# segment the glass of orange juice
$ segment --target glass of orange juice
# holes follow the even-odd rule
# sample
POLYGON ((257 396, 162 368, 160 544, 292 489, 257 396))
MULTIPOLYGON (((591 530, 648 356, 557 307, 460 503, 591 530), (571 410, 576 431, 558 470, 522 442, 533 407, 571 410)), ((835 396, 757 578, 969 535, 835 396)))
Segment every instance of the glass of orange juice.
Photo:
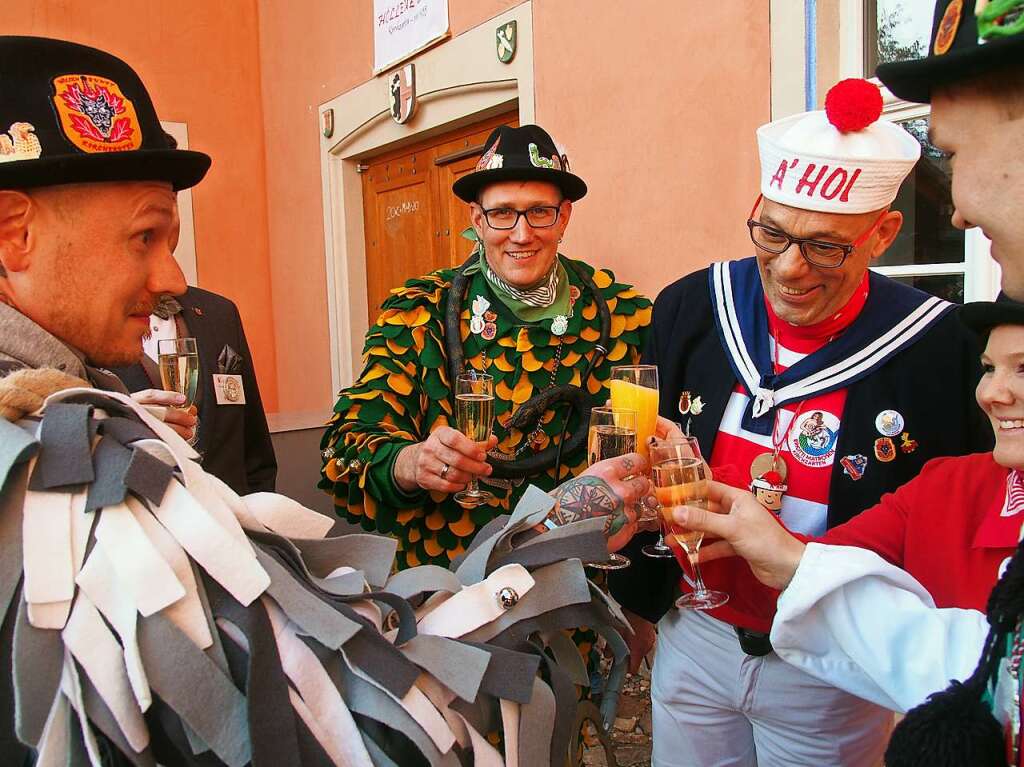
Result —
POLYGON ((612 367, 609 385, 612 407, 616 409, 631 410, 637 412, 636 433, 637 452, 648 459, 648 440, 655 435, 659 405, 659 389, 658 370, 655 365, 632 365, 612 367))

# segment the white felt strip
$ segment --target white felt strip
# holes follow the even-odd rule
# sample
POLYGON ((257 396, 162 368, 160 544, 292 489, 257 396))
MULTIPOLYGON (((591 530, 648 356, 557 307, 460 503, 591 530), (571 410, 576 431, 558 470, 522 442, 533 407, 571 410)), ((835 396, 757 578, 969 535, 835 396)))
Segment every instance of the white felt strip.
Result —
POLYGON ((179 482, 172 480, 169 484, 162 504, 154 509, 155 516, 198 564, 202 567, 241 604, 247 606, 270 585, 270 577, 256 560, 252 547, 244 537, 241 543, 234 538, 204 510, 179 482))
MULTIPOLYGON (((85 513, 87 492, 83 490, 70 495, 69 502, 70 543, 71 547, 70 562, 72 578, 80 571, 87 546, 94 515, 85 513)), ((46 603, 36 603, 28 602, 28 615, 30 624, 38 628, 61 629, 65 626, 71 609, 72 599, 70 598, 46 603)), ((46 493, 46 495, 60 496, 60 493, 46 493)))
POLYGON ((126 504, 148 538, 171 568, 184 589, 185 593, 184 597, 165 608, 164 613, 189 639, 201 649, 206 649, 213 645, 213 638, 202 603, 194 573, 185 552, 171 534, 165 529, 142 503, 133 497, 127 497, 126 504))
POLYGON ((321 539, 330 531, 334 524, 334 520, 314 511, 291 499, 274 493, 258 492, 242 497, 242 501, 252 514, 265 526, 274 532, 287 537, 305 539, 312 538, 321 539))
POLYGON ((74 496, 66 493, 26 490, 23 517, 24 579, 24 596, 29 605, 66 601, 73 597, 74 584, 71 525, 71 510, 74 496))
POLYGON ((141 712, 135 700, 124 665, 121 648, 113 634, 109 630, 93 604, 84 593, 79 592, 66 627, 61 634, 65 644, 87 675, 113 716, 129 745, 138 753, 149 745, 149 735, 141 712))
POLYGON ((97 548, 104 550, 115 570, 122 586, 128 592, 141 615, 148 616, 174 603, 185 595, 185 588, 178 580, 174 572, 147 536, 125 503, 102 509, 96 529, 97 548))
POLYGON ((522 565, 510 564, 496 569, 485 579, 453 595, 418 621, 418 633, 433 634, 452 638, 462 636, 498 618, 506 612, 497 596, 503 588, 512 588, 520 599, 534 586, 534 579, 522 565))
POLYGON ((282 610, 271 599, 262 599, 272 625, 283 670, 318 723, 325 739, 318 740, 335 764, 356 767, 374 767, 352 715, 327 672, 309 647, 297 637, 295 624, 290 622, 282 610))
POLYGON ((61 683, 61 690, 68 699, 72 709, 76 712, 83 737, 83 741, 92 767, 104 767, 95 736, 86 716, 84 701, 82 696, 80 679, 69 649, 65 646, 61 683))
POLYGON ((101 546, 96 546, 76 579, 82 591, 92 602, 116 632, 122 645, 125 668, 133 693, 141 711, 145 712, 152 703, 150 688, 139 652, 137 641, 137 607, 128 589, 120 581, 116 570, 101 546))
POLYGON ((506 763, 507 767, 519 767, 519 738, 520 704, 504 699, 499 699, 504 738, 506 763))

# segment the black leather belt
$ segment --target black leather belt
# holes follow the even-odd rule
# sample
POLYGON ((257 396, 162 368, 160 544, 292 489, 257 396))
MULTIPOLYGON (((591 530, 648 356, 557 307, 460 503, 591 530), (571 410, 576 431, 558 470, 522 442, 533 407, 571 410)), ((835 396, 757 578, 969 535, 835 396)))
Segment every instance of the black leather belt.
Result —
POLYGON ((774 651, 767 633, 758 632, 742 628, 738 626, 733 626, 737 635, 741 649, 748 655, 758 657, 767 655, 774 651))

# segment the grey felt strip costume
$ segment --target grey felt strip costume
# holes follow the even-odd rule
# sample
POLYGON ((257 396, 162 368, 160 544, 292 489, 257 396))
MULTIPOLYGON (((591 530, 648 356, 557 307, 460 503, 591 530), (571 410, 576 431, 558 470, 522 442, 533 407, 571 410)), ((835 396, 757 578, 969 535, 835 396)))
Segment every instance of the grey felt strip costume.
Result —
MULTIPOLYGON (((61 765, 293 765, 305 767, 333 764, 372 765, 563 764, 569 745, 581 664, 559 631, 585 624, 603 631, 624 630, 618 610, 597 596, 579 561, 607 555, 599 521, 587 521, 535 536, 530 530, 549 513, 553 501, 540 491, 528 491, 512 515, 487 525, 454 572, 427 565, 390 575, 395 546, 392 540, 364 535, 317 539, 290 539, 287 522, 271 530, 246 509, 245 498, 223 494, 220 516, 191 499, 191 492, 230 493, 219 483, 198 484, 205 475, 170 464, 187 449, 177 436, 124 396, 92 392, 51 395, 36 420, 0 424, 0 605, 11 641, 0 646, 12 683, 14 722, 18 740, 45 756, 62 751, 61 765), (201 614, 209 635, 200 643, 186 613, 164 608, 135 615, 135 631, 119 641, 136 641, 143 675, 127 687, 125 669, 78 662, 64 643, 88 628, 107 636, 117 621, 99 622, 91 602, 77 586, 68 621, 78 634, 33 625, 33 609, 42 612, 21 586, 23 572, 46 572, 54 553, 22 547, 22 513, 39 513, 39 502, 76 495, 85 502, 67 512, 90 533, 77 576, 98 555, 127 559, 104 571, 113 578, 136 572, 142 583, 119 583, 117 598, 138 600, 151 586, 161 593, 186 593, 150 579, 178 577, 152 545, 119 554, 113 546, 161 523, 162 545, 178 547, 186 554, 202 542, 177 540, 192 518, 246 544, 235 553, 264 574, 266 586, 246 605, 233 596, 249 582, 223 584, 189 557, 201 614), (322 714, 341 701, 366 748, 341 749, 322 714), (419 630, 431 613, 452 599, 454 622, 440 635, 419 630), (507 581, 526 585, 509 599, 482 590, 507 581), (504 731, 505 753, 502 757, 483 738, 492 728, 504 731), (144 723, 148 738, 122 730, 127 711, 144 723), (119 527, 99 524, 105 515, 116 513, 119 527), (340 752, 364 756, 338 762, 340 752), (315 658, 313 669, 299 658, 315 658), (127 690, 112 700, 112 689, 127 690)), ((96 600, 101 612, 117 600, 96 600)), ((88 587, 102 589, 103 579, 92 578, 88 587)))

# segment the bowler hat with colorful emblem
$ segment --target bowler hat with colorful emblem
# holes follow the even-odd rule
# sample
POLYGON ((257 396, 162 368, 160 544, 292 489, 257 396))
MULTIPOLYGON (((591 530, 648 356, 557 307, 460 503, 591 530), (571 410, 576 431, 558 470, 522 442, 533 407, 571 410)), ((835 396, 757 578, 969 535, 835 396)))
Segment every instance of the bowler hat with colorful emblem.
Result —
POLYGON ((937 0, 928 54, 924 59, 884 64, 877 68, 877 77, 899 98, 922 103, 930 102, 932 87, 986 72, 992 69, 1024 61, 1024 0, 937 0))
POLYGON ((175 149, 160 124, 151 100, 140 78, 127 64, 111 54, 76 43, 37 37, 0 36, 0 189, 17 189, 87 182, 133 181, 168 181, 175 190, 191 187, 202 179, 212 162, 205 153, 175 149))
POLYGON ((503 181, 544 181, 558 186, 566 199, 575 201, 583 197, 588 189, 583 180, 569 171, 568 157, 559 151, 550 135, 542 128, 536 125, 526 125, 520 127, 500 126, 491 133, 484 145, 484 151, 474 171, 459 178, 453 185, 453 192, 465 202, 475 202, 480 192, 490 184, 503 181))

